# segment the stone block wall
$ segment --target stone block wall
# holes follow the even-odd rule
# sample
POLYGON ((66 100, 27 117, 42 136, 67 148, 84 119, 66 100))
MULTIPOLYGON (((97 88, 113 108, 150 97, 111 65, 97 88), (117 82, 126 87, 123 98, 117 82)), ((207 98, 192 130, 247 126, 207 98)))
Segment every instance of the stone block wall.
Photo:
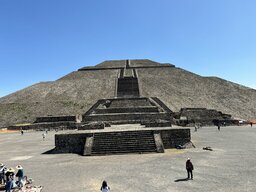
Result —
POLYGON ((190 142, 191 140, 191 138, 190 129, 173 129, 169 130, 162 130, 160 131, 162 140, 165 148, 174 148, 179 145, 183 145, 190 142))
POLYGON ((137 113, 124 114, 120 113, 122 114, 106 114, 102 115, 100 114, 96 114, 84 117, 84 121, 107 121, 105 122, 112 121, 130 120, 138 120, 142 121, 154 119, 168 120, 170 119, 170 115, 167 113, 141 113, 135 114, 137 113))
POLYGON ((59 122, 70 121, 77 122, 78 116, 49 116, 45 117, 37 117, 35 122, 33 123, 37 123, 50 122, 59 122))
MULTIPOLYGON (((84 147, 86 140, 87 137, 92 137, 94 133, 77 133, 73 134, 56 134, 55 137, 55 147, 54 152, 57 153, 73 153, 82 154, 84 150, 84 147)), ((190 131, 190 129, 155 129, 157 130, 152 130, 153 133, 160 133, 164 146, 164 148, 174 148, 179 145, 183 145, 190 142, 191 138, 190 131)), ((111 134, 129 134, 129 132, 115 132, 111 134)), ((147 131, 149 130, 144 130, 147 131)))
POLYGON ((77 134, 56 134, 55 137, 55 147, 54 152, 57 153, 73 153, 82 154, 84 150, 84 147, 86 140, 87 137, 91 137, 93 135, 89 133, 85 134, 86 133, 79 133, 77 134))
POLYGON ((71 122, 53 122, 51 123, 39 123, 28 125, 14 126, 10 126, 9 125, 8 130, 43 130, 47 129, 47 130, 64 129, 77 129, 80 125, 79 123, 71 122))

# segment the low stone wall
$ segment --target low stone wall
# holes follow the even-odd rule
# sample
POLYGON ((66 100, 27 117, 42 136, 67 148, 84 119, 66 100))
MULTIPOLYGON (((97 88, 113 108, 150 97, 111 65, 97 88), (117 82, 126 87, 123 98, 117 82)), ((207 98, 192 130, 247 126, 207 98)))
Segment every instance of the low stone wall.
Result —
POLYGON ((77 122, 78 117, 76 116, 49 116, 45 117, 37 117, 35 122, 33 123, 37 123, 52 122, 61 122, 68 121, 70 122, 74 121, 72 122, 77 122))
POLYGON ((95 113, 98 114, 116 113, 136 113, 141 112, 142 114, 142 112, 146 113, 155 112, 159 112, 157 107, 153 106, 138 107, 134 106, 136 107, 119 108, 113 108, 99 109, 95 109, 95 113))
POLYGON ((84 121, 104 121, 108 122, 113 121, 130 120, 138 120, 143 121, 147 120, 156 119, 169 120, 170 118, 170 114, 166 113, 135 113, 125 114, 119 113, 121 114, 106 114, 100 115, 102 114, 96 114, 84 117, 83 120, 84 121))
POLYGON ((43 130, 47 129, 47 130, 64 129, 78 129, 76 128, 80 126, 80 124, 73 122, 54 122, 50 123, 40 123, 28 125, 14 126, 10 126, 9 125, 8 130, 43 130))
POLYGON ((172 125, 170 121, 151 121, 147 122, 147 121, 141 124, 145 125, 145 127, 172 127, 172 125))
POLYGON ((93 123, 86 124, 82 124, 82 125, 78 127, 78 130, 89 130, 100 129, 104 129, 105 125, 103 122, 91 122, 93 123))
POLYGON ((182 146, 191 141, 191 138, 190 129, 173 129, 169 130, 162 130, 160 131, 162 140, 165 148, 175 148, 179 145, 181 145, 182 146))
MULTIPOLYGON (((55 137, 55 148, 52 153, 73 153, 82 154, 84 149, 85 142, 87 137, 92 137, 94 133, 76 133, 72 134, 56 134, 55 137)), ((179 145, 185 145, 185 144, 190 142, 191 138, 190 131, 190 129, 185 129, 181 128, 183 129, 160 129, 151 130, 152 134, 159 133, 160 133, 164 146, 164 148, 174 148, 179 145)), ((113 132, 116 134, 130 134, 128 133, 132 131, 127 132, 123 131, 121 132, 113 132)), ((144 130, 139 130, 139 131, 143 131, 144 130)))

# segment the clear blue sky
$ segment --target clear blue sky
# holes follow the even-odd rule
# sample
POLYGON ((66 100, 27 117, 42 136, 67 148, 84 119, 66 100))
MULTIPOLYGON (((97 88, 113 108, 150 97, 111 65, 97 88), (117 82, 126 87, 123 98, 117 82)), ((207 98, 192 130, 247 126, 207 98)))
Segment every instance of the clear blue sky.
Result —
POLYGON ((146 58, 161 62, 170 62, 177 66, 204 76, 217 76, 237 83, 256 88, 256 0, 251 0, 0 0, 0 97, 4 96, 38 82, 55 80, 62 76, 83 66, 94 65, 104 60, 115 59, 134 59, 146 58))

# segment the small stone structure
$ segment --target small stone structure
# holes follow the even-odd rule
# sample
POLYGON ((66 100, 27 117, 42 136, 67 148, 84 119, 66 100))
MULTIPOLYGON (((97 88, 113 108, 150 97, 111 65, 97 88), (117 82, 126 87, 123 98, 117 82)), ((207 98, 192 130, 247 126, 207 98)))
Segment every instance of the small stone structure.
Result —
POLYGON ((199 123, 202 125, 216 125, 216 122, 226 122, 226 125, 234 124, 237 122, 233 120, 232 121, 231 115, 222 113, 222 112, 213 109, 199 108, 182 108, 180 111, 174 114, 175 122, 179 125, 185 126, 194 125, 195 123, 199 123))
POLYGON ((124 131, 113 131, 109 132, 105 131, 99 132, 82 131, 73 133, 61 134, 55 135, 55 148, 52 153, 75 153, 83 155, 102 155, 109 154, 132 153, 137 153, 160 152, 164 152, 164 149, 170 148, 174 148, 179 145, 183 146, 190 142, 191 138, 190 133, 190 129, 178 128, 179 129, 167 128, 150 129, 146 128, 142 130, 136 130, 132 131, 128 130, 124 131))
POLYGON ((127 124, 138 123, 142 124, 154 120, 163 120, 169 122, 169 126, 171 123, 171 118, 172 112, 168 109, 166 111, 167 106, 162 107, 163 103, 159 102, 159 99, 152 97, 153 98, 139 97, 131 97, 127 98, 104 99, 100 100, 94 105, 92 107, 88 112, 83 115, 83 123, 86 123, 98 121, 107 123, 112 124, 127 124))

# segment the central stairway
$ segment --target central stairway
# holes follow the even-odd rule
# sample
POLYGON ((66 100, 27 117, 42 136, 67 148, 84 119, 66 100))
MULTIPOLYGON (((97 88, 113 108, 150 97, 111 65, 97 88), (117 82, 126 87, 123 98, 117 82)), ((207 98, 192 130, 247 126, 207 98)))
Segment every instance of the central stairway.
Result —
POLYGON ((94 133, 94 137, 92 149, 91 154, 94 155, 118 154, 127 153, 144 153, 157 152, 154 136, 153 132, 149 130, 150 131, 132 131, 114 132, 94 133))

